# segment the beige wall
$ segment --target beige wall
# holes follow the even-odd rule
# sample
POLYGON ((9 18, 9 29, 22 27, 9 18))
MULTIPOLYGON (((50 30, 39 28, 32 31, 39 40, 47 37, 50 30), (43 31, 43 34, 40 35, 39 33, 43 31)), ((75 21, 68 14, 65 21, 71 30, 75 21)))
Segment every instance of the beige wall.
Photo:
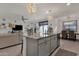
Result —
POLYGON ((58 28, 57 32, 58 30, 59 34, 62 30, 63 28, 63 23, 64 21, 68 21, 77 20, 77 31, 79 34, 79 18, 78 14, 74 14, 74 15, 65 16, 58 19, 57 20, 57 25, 56 25, 58 28), (69 17, 71 18, 68 18, 69 17))
POLYGON ((8 31, 12 31, 11 30, 8 26, 9 23, 11 23, 19 25, 23 25, 23 21, 21 20, 21 16, 14 14, 9 14, 5 16, 0 16, 1 17, 0 20, 0 25, 3 23, 5 23, 7 27, 8 28, 1 28, 0 26, 0 33, 7 33, 8 31), (4 22, 3 19, 6 19, 4 22), (16 23, 14 22, 16 19, 16 23))
MULTIPOLYGON (((56 31, 54 30, 56 34, 57 33, 61 33, 61 32, 63 28, 63 22, 66 21, 77 20, 77 33, 79 33, 79 14, 74 14, 66 16, 58 18, 52 21, 53 27, 55 29, 57 26, 57 30, 56 31), (69 20, 68 18, 70 16, 69 20)), ((77 39, 79 39, 79 35, 78 34, 77 39)))

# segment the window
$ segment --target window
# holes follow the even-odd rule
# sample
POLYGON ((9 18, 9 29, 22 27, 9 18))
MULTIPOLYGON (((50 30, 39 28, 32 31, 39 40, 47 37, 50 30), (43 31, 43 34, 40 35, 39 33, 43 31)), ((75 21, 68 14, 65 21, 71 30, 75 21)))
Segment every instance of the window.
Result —
POLYGON ((73 20, 75 21, 70 21, 64 22, 64 30, 68 30, 75 31, 76 33, 77 29, 77 21, 73 20))
POLYGON ((44 37, 49 35, 47 35, 48 29, 48 21, 42 21, 44 22, 39 22, 40 32, 40 36, 44 37))

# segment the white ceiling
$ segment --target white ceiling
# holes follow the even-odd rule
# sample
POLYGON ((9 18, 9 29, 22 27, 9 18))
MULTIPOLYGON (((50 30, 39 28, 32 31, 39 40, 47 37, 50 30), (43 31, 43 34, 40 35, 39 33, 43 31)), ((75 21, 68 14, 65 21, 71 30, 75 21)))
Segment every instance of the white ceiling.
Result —
POLYGON ((36 4, 37 8, 37 12, 33 15, 32 15, 28 13, 26 8, 27 4, 23 3, 3 3, 5 4, 1 3, 3 4, 0 3, 0 18, 2 16, 6 17, 4 16, 9 16, 10 18, 11 15, 15 15, 15 16, 19 15, 20 16, 24 16, 29 19, 44 19, 49 15, 51 15, 55 17, 60 17, 65 16, 76 13, 79 13, 79 4, 75 3, 76 4, 72 4, 68 6, 67 7, 66 3, 42 3, 36 4), (52 13, 48 14, 46 12, 50 9, 52 9, 52 13))

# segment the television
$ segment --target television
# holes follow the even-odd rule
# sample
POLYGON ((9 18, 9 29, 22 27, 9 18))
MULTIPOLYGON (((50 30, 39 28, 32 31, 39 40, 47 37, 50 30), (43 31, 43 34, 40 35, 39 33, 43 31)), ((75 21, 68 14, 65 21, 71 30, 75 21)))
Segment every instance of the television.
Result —
POLYGON ((23 27, 22 25, 15 25, 15 28, 12 28, 13 31, 20 31, 24 28, 23 27))

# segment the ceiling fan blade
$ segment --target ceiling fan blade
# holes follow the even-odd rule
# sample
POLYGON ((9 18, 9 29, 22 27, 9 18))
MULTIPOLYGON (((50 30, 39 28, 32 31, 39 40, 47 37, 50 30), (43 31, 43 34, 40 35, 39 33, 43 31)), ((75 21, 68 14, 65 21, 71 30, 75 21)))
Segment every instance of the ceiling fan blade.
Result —
POLYGON ((26 17, 25 19, 22 15, 22 20, 28 20, 26 17))

